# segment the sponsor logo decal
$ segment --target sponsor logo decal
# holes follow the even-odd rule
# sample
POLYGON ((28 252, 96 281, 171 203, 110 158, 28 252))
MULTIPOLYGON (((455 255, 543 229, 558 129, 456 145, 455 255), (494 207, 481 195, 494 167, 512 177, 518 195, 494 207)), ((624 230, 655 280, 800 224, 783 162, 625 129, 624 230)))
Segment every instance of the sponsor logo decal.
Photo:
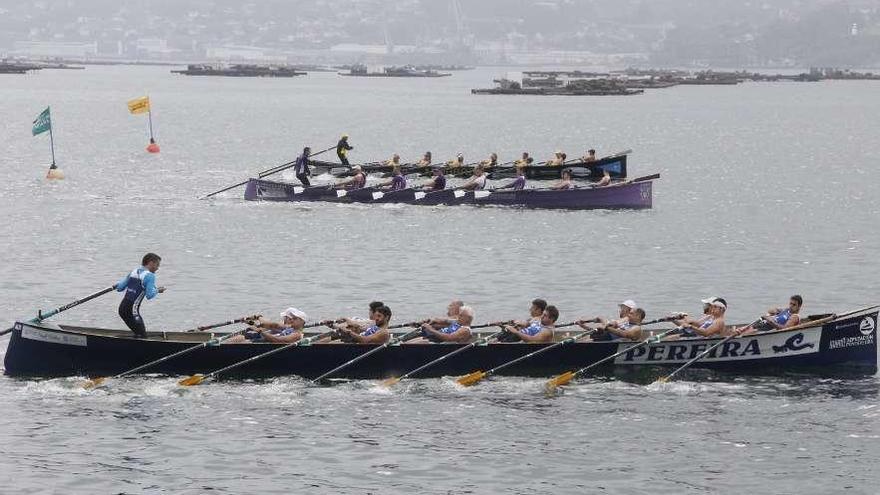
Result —
POLYGON ((23 338, 55 344, 79 346, 87 347, 87 340, 86 336, 51 332, 30 327, 24 327, 21 334, 23 338))
POLYGON ((864 335, 869 335, 874 332, 875 327, 875 323, 872 317, 866 316, 861 322, 859 328, 860 332, 864 335))
MULTIPOLYGON (((790 355, 817 353, 820 334, 819 328, 802 331, 792 336, 790 332, 772 333, 745 338, 738 338, 728 341, 711 351, 703 360, 710 362, 763 359, 773 358, 782 353, 790 355)), ((718 343, 717 339, 706 340, 702 339, 683 339, 676 341, 661 342, 630 350, 615 359, 615 364, 676 363, 682 363, 694 358, 712 346, 718 343)), ((620 343, 617 351, 622 351, 633 344, 620 343)))
POLYGON ((829 341, 829 350, 860 346, 873 346, 875 341, 874 334, 870 334, 866 335, 861 335, 853 337, 846 337, 829 341))
POLYGON ((779 346, 772 346, 774 353, 778 353, 790 351, 797 351, 806 348, 813 348, 815 344, 809 343, 803 343, 804 337, 803 333, 799 333, 786 340, 784 344, 779 346))

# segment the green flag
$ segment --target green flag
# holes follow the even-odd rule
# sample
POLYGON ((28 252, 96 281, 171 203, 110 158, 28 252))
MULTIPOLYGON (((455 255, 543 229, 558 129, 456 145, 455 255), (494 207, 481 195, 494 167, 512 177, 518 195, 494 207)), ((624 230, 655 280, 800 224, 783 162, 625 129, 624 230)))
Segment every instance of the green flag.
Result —
POLYGON ((35 136, 40 134, 51 130, 50 108, 48 106, 37 118, 33 123, 32 134, 35 136))

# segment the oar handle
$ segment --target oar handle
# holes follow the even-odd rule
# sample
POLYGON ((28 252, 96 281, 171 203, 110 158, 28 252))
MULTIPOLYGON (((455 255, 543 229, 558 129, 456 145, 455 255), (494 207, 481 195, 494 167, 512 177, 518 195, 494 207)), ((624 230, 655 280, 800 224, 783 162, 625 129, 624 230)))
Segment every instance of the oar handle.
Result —
POLYGON ((197 327, 192 329, 186 330, 186 332, 190 332, 203 331, 239 323, 243 323, 249 321, 258 319, 263 316, 260 314, 253 314, 255 315, 245 316, 223 322, 207 325, 197 327))

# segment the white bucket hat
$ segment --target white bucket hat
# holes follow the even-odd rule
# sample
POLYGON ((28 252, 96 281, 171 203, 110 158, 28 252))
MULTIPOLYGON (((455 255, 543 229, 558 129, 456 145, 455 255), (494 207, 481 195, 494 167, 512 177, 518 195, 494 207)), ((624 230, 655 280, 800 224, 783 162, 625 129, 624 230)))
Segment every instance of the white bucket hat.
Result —
POLYGON ((305 322, 308 318, 306 313, 294 307, 290 307, 285 310, 281 312, 281 318, 289 317, 293 317, 301 319, 305 322))

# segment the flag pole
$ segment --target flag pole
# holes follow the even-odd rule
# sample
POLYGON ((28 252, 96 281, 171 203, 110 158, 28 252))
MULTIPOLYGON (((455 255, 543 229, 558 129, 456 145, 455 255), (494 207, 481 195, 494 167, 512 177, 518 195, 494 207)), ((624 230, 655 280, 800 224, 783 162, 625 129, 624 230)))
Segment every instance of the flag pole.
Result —
POLYGON ((151 114, 151 109, 150 110, 149 108, 148 113, 149 128, 151 143, 154 137, 153 134, 153 130, 151 114))
POLYGON ((54 148, 54 141, 52 128, 51 123, 51 119, 50 122, 49 130, 50 136, 50 145, 52 157, 52 163, 50 166, 50 170, 57 168, 55 159, 54 148))

